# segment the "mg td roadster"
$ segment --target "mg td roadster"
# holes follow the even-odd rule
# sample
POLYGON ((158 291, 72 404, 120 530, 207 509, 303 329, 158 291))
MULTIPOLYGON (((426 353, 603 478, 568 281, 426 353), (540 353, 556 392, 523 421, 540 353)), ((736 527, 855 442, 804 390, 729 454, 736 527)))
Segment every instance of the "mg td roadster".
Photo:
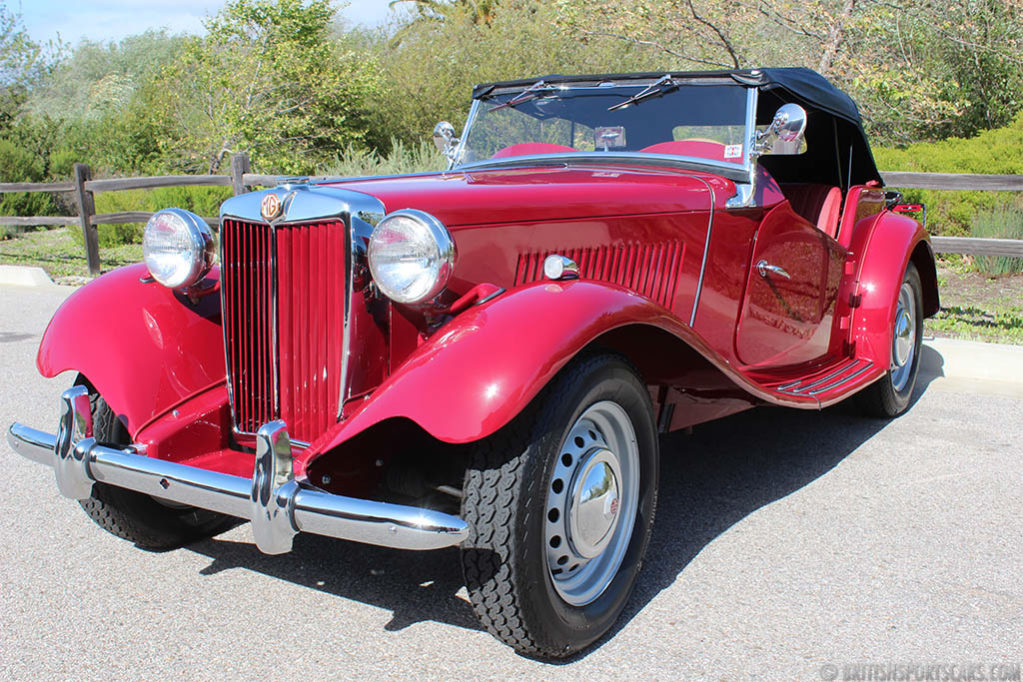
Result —
POLYGON ((59 308, 43 337, 36 364, 44 377, 75 371, 55 435, 15 423, 8 432, 14 451, 54 468, 58 487, 103 528, 144 548, 169 548, 250 520, 256 547, 269 554, 288 552, 298 532, 411 550, 458 547, 468 595, 484 627, 527 656, 569 656, 609 631, 636 583, 653 524, 658 488, 658 435, 763 405, 815 410, 851 398, 866 414, 891 418, 908 408, 919 364, 922 320, 939 309, 933 253, 923 226, 898 211, 898 193, 885 192, 853 101, 813 71, 798 69, 544 77, 476 86, 463 132, 439 123, 434 138, 450 162, 444 173, 287 183, 225 201, 216 238, 201 218, 174 207, 154 214, 144 232, 144 263, 112 271, 78 290, 59 308))

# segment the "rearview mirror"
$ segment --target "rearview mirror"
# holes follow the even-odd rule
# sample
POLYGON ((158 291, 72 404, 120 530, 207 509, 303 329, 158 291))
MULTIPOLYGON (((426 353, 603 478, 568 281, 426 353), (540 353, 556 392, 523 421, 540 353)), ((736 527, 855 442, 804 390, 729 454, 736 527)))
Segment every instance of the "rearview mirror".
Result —
POLYGON ((807 115, 805 109, 798 104, 788 103, 781 106, 777 111, 770 125, 757 136, 757 151, 761 154, 779 154, 790 155, 800 153, 803 144, 805 131, 807 123, 807 115))
POLYGON ((433 140, 438 150, 453 162, 456 148, 459 143, 459 139, 455 135, 455 130, 452 124, 446 121, 442 121, 436 124, 433 133, 433 140))

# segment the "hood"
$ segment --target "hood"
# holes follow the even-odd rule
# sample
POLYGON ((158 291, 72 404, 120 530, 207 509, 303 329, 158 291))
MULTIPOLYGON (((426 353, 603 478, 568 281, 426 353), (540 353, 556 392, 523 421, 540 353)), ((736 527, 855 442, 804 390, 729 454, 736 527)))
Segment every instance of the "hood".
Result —
POLYGON ((433 174, 375 178, 323 183, 329 186, 361 192, 379 198, 388 212, 409 208, 425 211, 437 217, 449 228, 494 224, 665 213, 710 209, 706 195, 708 183, 714 188, 715 202, 720 207, 735 192, 735 185, 731 181, 703 172, 617 166, 561 166, 556 167, 455 171, 433 174))

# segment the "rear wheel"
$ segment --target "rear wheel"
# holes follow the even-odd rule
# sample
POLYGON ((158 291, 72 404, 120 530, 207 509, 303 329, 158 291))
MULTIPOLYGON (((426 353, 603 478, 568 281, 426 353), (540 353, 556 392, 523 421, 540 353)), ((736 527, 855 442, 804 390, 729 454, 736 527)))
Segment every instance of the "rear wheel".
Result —
POLYGON ((892 331, 890 368, 886 375, 859 394, 860 407, 869 415, 885 418, 897 417, 908 407, 918 373, 921 351, 923 326, 922 307, 922 286, 916 267, 911 262, 906 271, 899 291, 892 331))
MULTIPOLYGON (((145 549, 158 550, 169 549, 217 534, 237 524, 239 520, 215 512, 159 501, 151 496, 97 482, 93 486, 91 498, 79 501, 87 515, 102 528, 145 549)), ((94 436, 98 442, 119 445, 131 444, 128 432, 102 397, 95 393, 90 393, 90 403, 93 419, 94 436)))
POLYGON ((462 563, 471 601, 480 620, 491 633, 524 654, 550 658, 566 657, 591 643, 613 626, 632 591, 649 539, 656 502, 658 462, 657 439, 648 391, 633 369, 617 356, 599 355, 579 361, 567 368, 515 421, 477 446, 464 485, 463 516, 470 525, 470 538, 463 544, 462 563))

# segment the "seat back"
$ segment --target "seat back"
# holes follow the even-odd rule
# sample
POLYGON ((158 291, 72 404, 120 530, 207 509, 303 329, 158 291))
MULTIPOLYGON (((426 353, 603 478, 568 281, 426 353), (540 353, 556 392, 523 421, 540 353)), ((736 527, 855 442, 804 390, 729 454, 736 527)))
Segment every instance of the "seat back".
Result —
POLYGON ((839 214, 841 209, 842 193, 840 188, 828 185, 815 183, 787 183, 780 185, 782 192, 789 201, 793 211, 805 218, 823 232, 833 238, 837 238, 838 222, 839 214))

